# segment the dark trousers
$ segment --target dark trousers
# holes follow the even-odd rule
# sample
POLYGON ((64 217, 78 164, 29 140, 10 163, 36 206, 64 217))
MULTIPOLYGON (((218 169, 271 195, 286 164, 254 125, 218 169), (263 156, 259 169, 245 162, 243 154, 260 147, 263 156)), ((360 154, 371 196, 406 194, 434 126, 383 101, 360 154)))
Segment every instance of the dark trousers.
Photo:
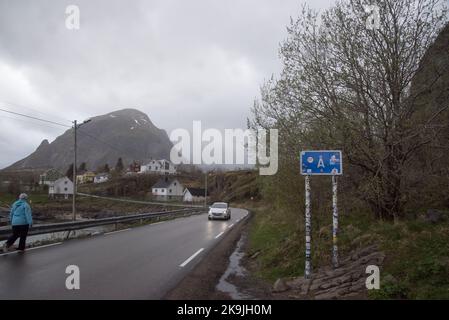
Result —
POLYGON ((12 226, 12 230, 13 232, 12 236, 9 237, 6 243, 7 247, 9 247, 14 244, 15 241, 20 237, 19 245, 18 249, 21 250, 25 250, 26 240, 29 228, 29 225, 15 225, 17 226, 12 226))

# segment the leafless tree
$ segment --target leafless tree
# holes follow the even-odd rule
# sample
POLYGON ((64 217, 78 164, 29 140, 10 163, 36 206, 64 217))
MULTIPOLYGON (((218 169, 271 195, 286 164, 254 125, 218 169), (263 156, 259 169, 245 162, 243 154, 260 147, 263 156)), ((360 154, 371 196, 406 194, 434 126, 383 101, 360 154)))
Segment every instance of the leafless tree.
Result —
POLYGON ((253 106, 253 126, 278 127, 285 143, 296 148, 300 146, 342 148, 347 161, 357 176, 356 182, 358 191, 369 204, 379 218, 395 219, 403 215, 406 198, 404 192, 404 177, 416 151, 425 146, 439 133, 440 116, 449 108, 447 103, 434 108, 425 109, 415 101, 438 79, 439 74, 422 88, 411 90, 415 74, 419 71, 421 61, 426 51, 447 22, 447 10, 441 0, 374 0, 370 9, 363 0, 339 1, 335 6, 321 14, 305 7, 297 21, 292 20, 288 29, 288 38, 281 46, 280 53, 283 64, 283 70, 279 80, 269 80, 262 88, 262 99, 253 106), (377 11, 379 16, 378 24, 370 20, 377 11))

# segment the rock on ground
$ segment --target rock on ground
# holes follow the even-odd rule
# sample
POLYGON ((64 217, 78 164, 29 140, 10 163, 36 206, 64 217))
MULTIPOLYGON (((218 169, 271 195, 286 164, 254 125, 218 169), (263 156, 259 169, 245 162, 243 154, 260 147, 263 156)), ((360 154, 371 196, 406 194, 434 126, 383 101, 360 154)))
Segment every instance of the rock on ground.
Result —
POLYGON ((368 275, 365 268, 369 265, 374 265, 381 266, 385 258, 385 254, 379 250, 375 244, 370 246, 356 250, 340 261, 340 267, 334 268, 327 266, 315 270, 311 279, 306 279, 303 277, 284 279, 278 279, 275 283, 272 290, 273 295, 284 295, 288 297, 294 297, 297 299, 349 299, 365 297, 367 292, 365 284, 366 278, 368 275))

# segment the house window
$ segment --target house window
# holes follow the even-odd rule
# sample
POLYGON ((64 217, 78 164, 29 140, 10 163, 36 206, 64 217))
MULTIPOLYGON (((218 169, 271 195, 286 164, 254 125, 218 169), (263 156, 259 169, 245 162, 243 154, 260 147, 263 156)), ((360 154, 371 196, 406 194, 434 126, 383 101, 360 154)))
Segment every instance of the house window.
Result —
POLYGON ((67 184, 67 181, 63 182, 66 184, 67 184))
POLYGON ((169 193, 172 193, 172 189, 169 189, 169 193))
POLYGON ((154 192, 158 192, 158 189, 154 189, 154 192))
POLYGON ((67 191, 67 187, 63 189, 65 190, 63 191, 67 191))
POLYGON ((174 183, 175 187, 177 185, 175 181, 174 183))
POLYGON ((165 189, 161 189, 162 192, 165 192, 165 189))

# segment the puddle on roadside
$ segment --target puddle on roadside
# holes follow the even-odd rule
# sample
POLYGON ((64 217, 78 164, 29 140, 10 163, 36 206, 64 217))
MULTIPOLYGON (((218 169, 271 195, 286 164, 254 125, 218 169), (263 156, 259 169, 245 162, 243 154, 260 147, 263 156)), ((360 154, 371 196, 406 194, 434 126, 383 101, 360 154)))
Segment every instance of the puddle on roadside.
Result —
POLYGON ((236 300, 240 300, 245 299, 245 300, 254 299, 252 296, 239 292, 238 288, 234 284, 230 282, 230 278, 240 277, 244 277, 247 270, 240 264, 245 252, 241 251, 245 240, 245 236, 243 234, 240 238, 234 251, 231 255, 229 259, 229 264, 227 269, 220 279, 216 287, 216 289, 224 293, 227 293, 232 299, 236 300))

